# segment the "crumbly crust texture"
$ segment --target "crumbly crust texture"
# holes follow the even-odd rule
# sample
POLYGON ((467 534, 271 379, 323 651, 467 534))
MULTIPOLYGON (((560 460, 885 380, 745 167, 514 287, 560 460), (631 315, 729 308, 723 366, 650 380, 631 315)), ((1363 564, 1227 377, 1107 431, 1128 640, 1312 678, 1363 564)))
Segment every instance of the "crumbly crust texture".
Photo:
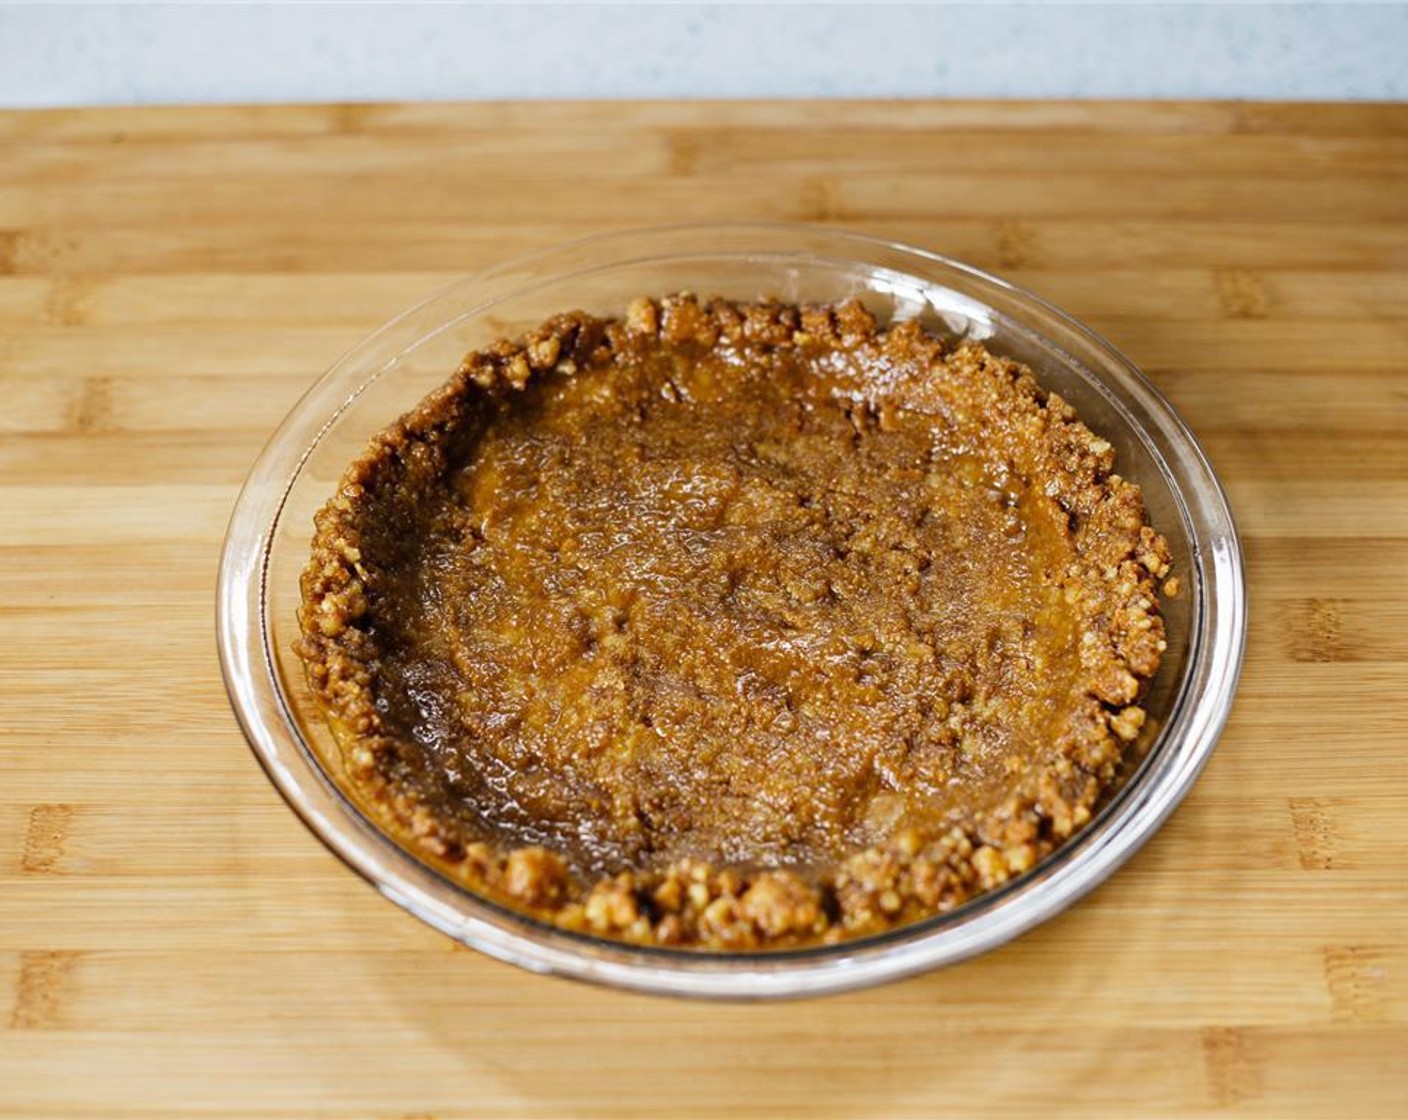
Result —
POLYGON ((549 924, 637 943, 728 952, 851 940, 946 911, 1029 870, 1089 821, 1146 721, 1140 701, 1166 647, 1156 588, 1169 576, 1169 549, 1147 522, 1139 487, 1115 474, 1113 450, 1019 364, 904 322, 882 329, 862 305, 706 302, 684 294, 636 301, 618 321, 572 312, 467 357, 453 378, 371 442, 316 518, 312 555, 303 576, 298 653, 342 750, 346 782, 387 833, 476 891, 549 924))

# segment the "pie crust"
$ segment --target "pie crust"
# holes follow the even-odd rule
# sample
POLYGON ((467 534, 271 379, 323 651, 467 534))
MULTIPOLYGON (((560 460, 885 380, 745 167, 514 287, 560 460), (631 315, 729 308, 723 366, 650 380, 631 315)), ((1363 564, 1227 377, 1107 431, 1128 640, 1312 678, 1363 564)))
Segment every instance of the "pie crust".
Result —
POLYGON ((1081 828, 1116 784, 1146 718, 1140 702, 1166 648, 1158 594, 1175 592, 1166 542, 1148 525, 1139 487, 1114 473, 1114 450, 1018 363, 932 334, 914 320, 881 327, 858 301, 823 307, 678 296, 637 300, 619 320, 565 313, 524 337, 470 354, 452 379, 371 442, 321 512, 303 582, 298 653, 339 744, 349 789, 387 834, 480 894, 552 925, 637 943, 731 951, 782 948, 861 937, 946 911, 1029 870, 1081 828))

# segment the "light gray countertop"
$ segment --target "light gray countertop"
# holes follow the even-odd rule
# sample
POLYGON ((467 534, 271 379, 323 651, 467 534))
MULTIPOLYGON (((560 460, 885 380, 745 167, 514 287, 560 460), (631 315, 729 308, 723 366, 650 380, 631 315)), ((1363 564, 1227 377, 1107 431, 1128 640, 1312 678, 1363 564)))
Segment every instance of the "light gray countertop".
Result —
POLYGON ((1151 5, 985 4, 529 5, 430 6, 351 4, 67 6, 0 4, 0 105, 8 107, 136 103, 417 99, 735 97, 1043 97, 1361 99, 1399 100, 1408 97, 1408 5, 1151 5))

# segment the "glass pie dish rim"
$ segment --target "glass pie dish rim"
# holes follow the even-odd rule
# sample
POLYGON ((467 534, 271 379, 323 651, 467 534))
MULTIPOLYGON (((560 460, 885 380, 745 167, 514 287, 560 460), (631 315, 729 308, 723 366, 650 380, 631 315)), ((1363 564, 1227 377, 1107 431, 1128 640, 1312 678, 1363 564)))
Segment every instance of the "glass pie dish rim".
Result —
POLYGON ((850 990, 949 964, 1003 944, 1059 912, 1105 880, 1157 830, 1190 788, 1213 748, 1229 713, 1245 645, 1246 599, 1241 549, 1226 497, 1201 448, 1176 413, 1132 363, 1100 336, 1038 296, 961 261, 891 241, 821 228, 773 223, 681 224, 600 235, 522 256, 457 281, 398 315, 352 348, 315 382, 280 424, 253 464, 233 510, 220 562, 216 625, 222 671, 233 709, 251 749, 285 800, 329 849, 399 906, 467 945, 524 968, 654 993, 721 998, 785 998, 850 990), (1187 667, 1164 724, 1141 765, 1083 829, 1025 874, 948 912, 879 934, 835 944, 759 952, 721 953, 636 945, 553 927, 475 894, 401 847, 368 819, 329 774, 300 730, 280 681, 267 624, 267 567, 284 503, 318 442, 396 358, 382 364, 360 382, 339 388, 362 354, 441 309, 456 312, 397 351, 402 356, 445 329, 522 291, 515 287, 468 307, 456 303, 466 293, 524 273, 543 284, 589 275, 598 269, 665 261, 681 251, 645 255, 651 245, 693 244, 697 254, 745 259, 749 253, 718 247, 753 239, 776 255, 822 245, 861 266, 884 256, 945 273, 1014 303, 1047 330, 1003 310, 1004 319, 1055 348, 1111 399, 1163 471, 1181 506, 1202 591, 1193 604, 1187 667), (598 263, 569 272, 552 271, 551 264, 576 254, 598 263), (1050 337, 1052 327, 1098 362, 1080 361, 1050 337), (1132 407, 1158 424, 1151 434, 1131 412, 1132 407), (328 399, 341 400, 330 413, 323 407, 328 399))

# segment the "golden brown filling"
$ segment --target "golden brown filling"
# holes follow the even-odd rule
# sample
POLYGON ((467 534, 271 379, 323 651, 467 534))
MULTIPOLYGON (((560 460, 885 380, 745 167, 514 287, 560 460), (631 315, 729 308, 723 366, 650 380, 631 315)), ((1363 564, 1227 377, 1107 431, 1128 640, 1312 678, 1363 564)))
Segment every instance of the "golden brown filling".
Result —
POLYGON ((953 350, 912 322, 881 332, 862 307, 701 304, 689 296, 635 303, 624 322, 563 315, 524 340, 471 355, 455 379, 374 442, 318 518, 299 651, 345 749, 350 779, 386 828, 480 890, 556 924, 644 942, 723 948, 773 947, 856 936, 947 909, 1031 866, 1087 820, 1144 720, 1137 701, 1164 648, 1153 583, 1169 568, 1165 543, 1146 525, 1138 489, 1112 474, 1112 451, 1016 365, 970 345, 953 350))

